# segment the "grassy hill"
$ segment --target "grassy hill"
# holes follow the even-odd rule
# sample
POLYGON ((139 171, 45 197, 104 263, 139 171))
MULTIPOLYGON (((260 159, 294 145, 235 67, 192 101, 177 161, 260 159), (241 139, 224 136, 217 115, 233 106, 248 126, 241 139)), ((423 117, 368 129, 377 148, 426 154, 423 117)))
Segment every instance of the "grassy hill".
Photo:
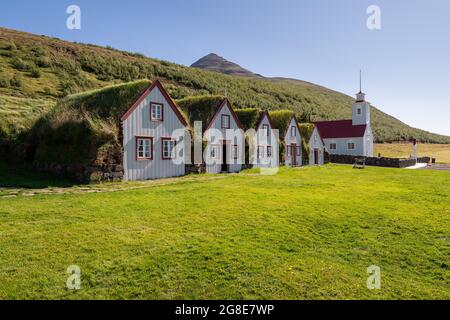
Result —
MULTIPOLYGON (((301 121, 350 118, 353 98, 337 92, 307 82, 281 79, 273 80, 235 76, 182 66, 164 61, 148 58, 140 54, 121 51, 110 48, 68 42, 53 38, 0 28, 0 96, 15 97, 26 99, 41 99, 47 101, 55 101, 68 95, 116 84, 145 78, 152 79, 157 78, 162 79, 173 99, 181 99, 189 96, 208 95, 223 95, 226 91, 230 100, 236 108, 257 108, 274 110, 285 109, 293 110, 301 121)), ((393 141, 415 137, 421 142, 450 143, 450 137, 443 136, 412 128, 375 108, 371 114, 375 137, 378 142, 393 141)), ((2 109, 7 112, 9 104, 3 104, 2 109)), ((11 111, 15 108, 12 102, 11 111)))

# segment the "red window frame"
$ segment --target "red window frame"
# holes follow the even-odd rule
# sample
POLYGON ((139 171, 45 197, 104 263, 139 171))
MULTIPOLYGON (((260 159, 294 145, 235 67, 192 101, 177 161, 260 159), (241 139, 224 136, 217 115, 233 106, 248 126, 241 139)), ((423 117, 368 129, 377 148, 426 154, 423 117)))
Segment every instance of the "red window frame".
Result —
POLYGON ((176 158, 176 149, 177 141, 174 139, 170 137, 162 137, 161 140, 161 146, 162 156, 162 160, 171 160, 176 158), (164 141, 172 141, 174 142, 173 157, 169 156, 169 157, 164 156, 164 141))
POLYGON ((221 128, 224 129, 230 129, 230 120, 231 120, 229 115, 222 114, 221 117, 221 128), (228 125, 226 128, 224 125, 224 118, 227 118, 228 120, 228 125))
POLYGON ((164 105, 161 103, 154 102, 150 102, 150 121, 155 122, 160 122, 164 121, 164 105), (153 118, 153 111, 152 113, 153 107, 154 105, 162 107, 161 108, 161 118, 153 118))
POLYGON ((273 153, 272 146, 267 146, 267 157, 271 158, 273 155, 273 153), (269 151, 270 149, 270 153, 269 151))
POLYGON ((269 125, 267 124, 263 124, 262 128, 264 129, 262 130, 265 130, 267 136, 269 136, 269 125))
POLYGON ((136 136, 135 139, 136 156, 136 160, 139 161, 153 160, 153 149, 154 151, 153 137, 147 136, 136 136), (144 157, 139 157, 139 140, 149 140, 150 142, 150 157, 145 157, 145 149, 144 152, 144 157))

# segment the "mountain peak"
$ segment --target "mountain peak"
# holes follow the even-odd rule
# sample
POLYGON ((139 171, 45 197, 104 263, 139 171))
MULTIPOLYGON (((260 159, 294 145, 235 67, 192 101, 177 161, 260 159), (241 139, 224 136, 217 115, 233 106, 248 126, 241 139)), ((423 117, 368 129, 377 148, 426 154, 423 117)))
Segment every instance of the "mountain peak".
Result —
POLYGON ((233 75, 249 77, 257 77, 262 78, 262 76, 254 73, 244 68, 237 64, 227 60, 224 58, 214 53, 210 53, 203 57, 190 66, 193 67, 226 74, 233 75))

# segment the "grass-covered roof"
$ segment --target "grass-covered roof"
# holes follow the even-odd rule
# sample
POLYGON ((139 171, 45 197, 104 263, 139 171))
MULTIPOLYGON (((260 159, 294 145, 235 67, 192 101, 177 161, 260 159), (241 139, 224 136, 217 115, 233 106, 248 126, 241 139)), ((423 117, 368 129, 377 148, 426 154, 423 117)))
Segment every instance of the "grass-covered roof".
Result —
POLYGON ((201 96, 197 96, 187 97, 183 99, 177 100, 175 102, 187 118, 190 125, 193 127, 195 121, 202 121, 203 130, 217 109, 224 97, 219 95, 203 95, 201 96))
POLYGON ((73 109, 82 112, 87 112, 94 116, 97 116, 103 118, 108 118, 110 117, 119 120, 123 113, 125 113, 128 109, 142 94, 145 90, 151 84, 150 80, 145 79, 132 82, 110 86, 100 89, 86 92, 69 96, 61 100, 59 104, 63 109, 73 109))
POLYGON ((299 126, 302 139, 303 139, 308 143, 310 139, 314 129, 315 125, 311 123, 300 123, 299 126))
POLYGON ((258 120, 260 115, 260 110, 256 108, 246 108, 242 109, 236 109, 235 112, 237 116, 242 124, 244 128, 244 130, 247 130, 251 128, 255 129, 258 120))
POLYGON ((294 114, 294 112, 290 110, 276 110, 278 111, 273 111, 269 112, 274 129, 279 129, 279 132, 280 138, 283 138, 285 133, 294 114))

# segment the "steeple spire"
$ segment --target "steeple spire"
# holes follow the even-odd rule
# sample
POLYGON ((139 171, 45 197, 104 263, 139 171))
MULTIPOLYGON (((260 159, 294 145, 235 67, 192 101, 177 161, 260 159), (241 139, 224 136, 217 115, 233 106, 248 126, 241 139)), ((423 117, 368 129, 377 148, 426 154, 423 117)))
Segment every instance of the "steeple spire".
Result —
POLYGON ((359 75, 359 79, 360 89, 358 93, 356 95, 356 101, 359 102, 364 102, 365 100, 365 95, 362 91, 362 70, 360 70, 359 75))
POLYGON ((360 84, 360 88, 359 93, 362 93, 362 71, 360 68, 360 78, 359 76, 360 84))

